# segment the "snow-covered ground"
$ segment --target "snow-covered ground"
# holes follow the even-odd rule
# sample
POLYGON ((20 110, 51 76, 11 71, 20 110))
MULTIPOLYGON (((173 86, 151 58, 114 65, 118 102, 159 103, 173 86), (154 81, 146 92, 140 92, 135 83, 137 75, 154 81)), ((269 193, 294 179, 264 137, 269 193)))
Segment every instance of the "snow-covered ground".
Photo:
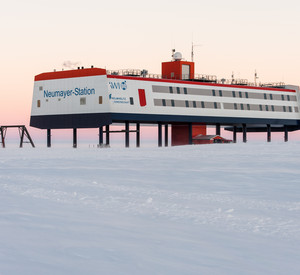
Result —
POLYGON ((166 274, 300 274, 300 143, 262 143, 188 146, 168 148, 112 148, 108 149, 88 148, 12 148, 0 149, 0 274, 166 274))

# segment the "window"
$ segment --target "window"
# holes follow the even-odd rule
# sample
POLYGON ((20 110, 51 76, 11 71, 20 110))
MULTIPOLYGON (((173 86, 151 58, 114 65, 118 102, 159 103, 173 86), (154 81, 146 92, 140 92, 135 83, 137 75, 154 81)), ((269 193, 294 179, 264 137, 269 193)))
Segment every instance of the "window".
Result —
POLYGON ((185 101, 185 105, 188 109, 189 105, 189 101, 185 101))
POLYGON ((247 110, 251 111, 250 110, 250 104, 247 104, 247 110))
POLYGON ((43 90, 43 86, 39 86, 39 91, 42 91, 43 90))
POLYGON ((215 91, 216 90, 212 90, 212 95, 215 96, 216 96, 215 91))
POLYGON ((265 110, 268 111, 268 105, 265 105, 265 110))
POLYGON ((262 109, 262 105, 259 105, 259 106, 260 111, 264 110, 262 109))
POLYGON ((293 107, 289 106, 289 112, 292 112, 292 108, 293 107))
POLYGON ((175 101, 173 100, 171 100, 171 106, 174 107, 175 107, 175 101))
POLYGON ((133 97, 130 97, 130 104, 133 105, 134 105, 134 101, 133 97))
POLYGON ((274 105, 272 105, 271 108, 272 112, 276 111, 274 109, 274 105))
POLYGON ((236 97, 235 92, 236 91, 232 91, 232 96, 235 97, 236 97))
POLYGON ((201 102, 201 107, 204 108, 205 108, 205 104, 202 100, 201 102))
POLYGON ((281 100, 284 101, 284 95, 281 95, 281 100))
POLYGON ((222 90, 219 90, 219 96, 222 97, 222 90))
POLYGON ((40 100, 37 100, 37 107, 40 108, 41 104, 40 100))
POLYGON ((175 88, 177 89, 177 94, 180 94, 180 88, 179 87, 175 88))
POLYGON ((173 91, 173 87, 169 87, 169 91, 172 95, 173 91))
POLYGON ((187 94, 187 88, 184 88, 184 94, 187 94))
POLYGON ((234 109, 237 110, 237 105, 238 104, 234 103, 234 109))
POLYGON ((286 112, 286 106, 283 106, 283 112, 286 112))
POLYGON ((264 94, 264 98, 266 101, 267 97, 266 93, 264 93, 264 94))
POLYGON ((80 105, 86 105, 86 98, 85 97, 81 97, 80 100, 80 105))
POLYGON ((214 102, 214 108, 217 109, 217 104, 218 103, 214 102))
POLYGON ((270 94, 270 100, 273 100, 273 96, 274 95, 270 94))
POLYGON ((162 99, 162 106, 166 106, 166 100, 164 99, 162 99))
POLYGON ((242 98, 242 92, 240 90, 239 95, 239 97, 242 98))
POLYGON ((287 100, 290 101, 290 97, 291 96, 287 95, 287 100))
POLYGON ((243 109, 244 111, 244 107, 242 103, 240 106, 242 111, 243 109))
POLYGON ((196 103, 196 101, 193 101, 193 108, 197 108, 196 103))
POLYGON ((248 92, 245 92, 245 95, 247 99, 248 97, 248 92))
POLYGON ((103 102, 103 97, 101 96, 99 96, 99 104, 102 104, 103 102))

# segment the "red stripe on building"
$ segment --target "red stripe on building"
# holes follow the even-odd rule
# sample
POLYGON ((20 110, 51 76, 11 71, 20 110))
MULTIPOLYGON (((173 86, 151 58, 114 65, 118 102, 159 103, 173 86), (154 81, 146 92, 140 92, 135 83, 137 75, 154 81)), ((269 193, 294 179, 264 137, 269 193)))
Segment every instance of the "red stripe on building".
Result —
POLYGON ((140 104, 141 107, 146 106, 146 101, 145 90, 143 89, 138 89, 139 94, 139 98, 140 104))
POLYGON ((85 77, 89 76, 106 75, 106 71, 105 69, 95 68, 89 68, 85 69, 69 70, 64 71, 50 72, 40 74, 35 76, 35 81, 50 80, 59 79, 70 78, 85 77))
POLYGON ((230 85, 224 84, 208 83, 191 81, 187 81, 168 79, 159 79, 153 78, 133 77, 127 76, 111 75, 107 75, 107 78, 121 79, 136 80, 140 81, 161 82, 173 84, 186 84, 190 85, 209 86, 213 86, 222 88, 225 87, 232 88, 245 89, 264 90, 277 91, 292 92, 296 92, 295 90, 289 89, 275 88, 261 87, 238 85, 230 85))

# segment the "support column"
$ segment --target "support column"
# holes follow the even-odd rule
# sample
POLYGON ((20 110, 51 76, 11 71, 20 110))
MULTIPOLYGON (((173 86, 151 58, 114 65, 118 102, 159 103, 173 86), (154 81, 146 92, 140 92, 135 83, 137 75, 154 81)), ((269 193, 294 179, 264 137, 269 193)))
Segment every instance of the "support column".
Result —
POLYGON ((25 128, 21 127, 20 142, 20 148, 24 147, 23 146, 24 135, 25 133, 24 134, 24 129, 25 128))
POLYGON ((237 126, 233 126, 233 143, 236 143, 237 141, 237 126))
POLYGON ((51 146, 51 129, 47 129, 47 147, 50 148, 51 146))
POLYGON ((219 123, 217 123, 216 126, 216 135, 220 136, 221 134, 221 128, 219 123))
POLYGON ((188 135, 189 145, 192 145, 193 144, 192 137, 192 123, 189 123, 188 126, 188 135))
POLYGON ((168 147, 168 124, 165 124, 165 147, 168 147))
POLYGON ((162 147, 162 124, 160 123, 158 123, 158 147, 162 147))
POLYGON ((109 145, 110 143, 110 138, 109 127, 110 129, 109 125, 106 125, 106 145, 109 145))
POLYGON ((2 127, 0 127, 0 131, 1 139, 2 147, 5 148, 5 142, 4 131, 2 127))
POLYGON ((73 148, 77 148, 77 128, 73 128, 73 148))
POLYGON ((247 129, 246 124, 242 124, 243 139, 243 142, 246 143, 247 141, 247 129))
POLYGON ((271 142, 271 128, 270 124, 267 124, 267 142, 271 142))
POLYGON ((103 146, 103 127, 101 127, 103 126, 99 127, 99 146, 103 146))
POLYGON ((136 147, 139 148, 140 146, 140 123, 136 123, 136 147))
POLYGON ((125 147, 128 148, 129 146, 129 123, 127 120, 125 123, 125 147))
POLYGON ((284 141, 287 142, 288 142, 288 128, 286 124, 284 127, 284 141))

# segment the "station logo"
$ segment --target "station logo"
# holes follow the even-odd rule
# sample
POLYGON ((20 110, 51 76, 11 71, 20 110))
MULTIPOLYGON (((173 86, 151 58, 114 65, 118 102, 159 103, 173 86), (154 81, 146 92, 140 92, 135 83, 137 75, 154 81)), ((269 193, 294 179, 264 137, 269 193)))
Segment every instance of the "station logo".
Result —
POLYGON ((114 82, 110 81, 109 84, 110 88, 113 89, 121 90, 125 90, 127 89, 127 85, 126 81, 120 82, 114 82))

